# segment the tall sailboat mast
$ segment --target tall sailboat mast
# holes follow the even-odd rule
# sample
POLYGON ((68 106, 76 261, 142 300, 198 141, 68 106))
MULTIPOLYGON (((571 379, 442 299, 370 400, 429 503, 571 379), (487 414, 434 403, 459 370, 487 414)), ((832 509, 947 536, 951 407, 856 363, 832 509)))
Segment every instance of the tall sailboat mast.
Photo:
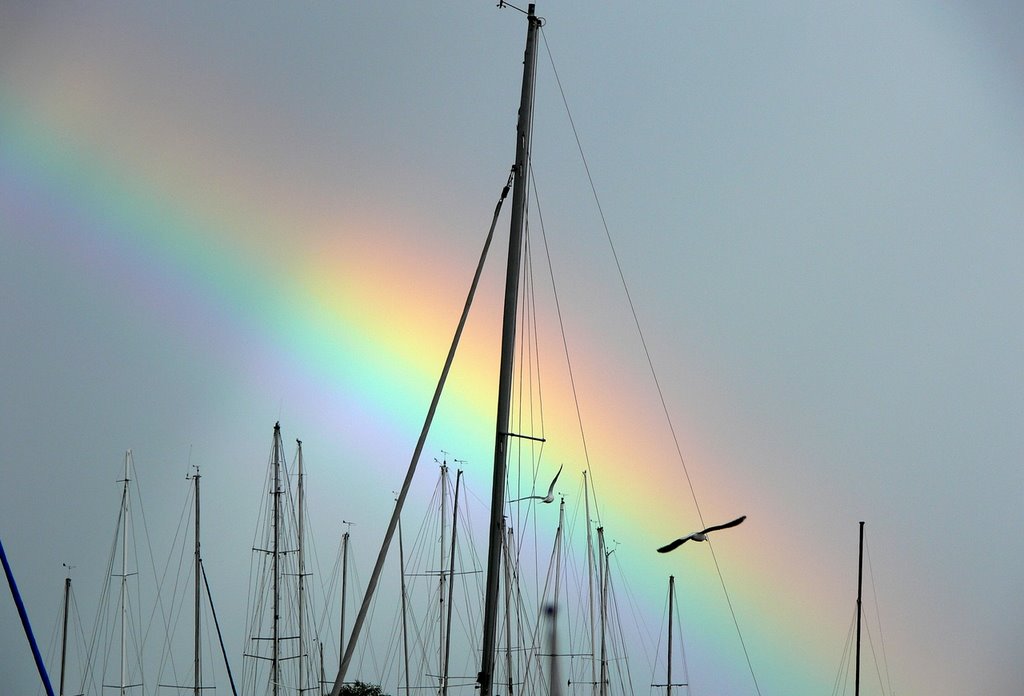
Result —
POLYGON ((514 184, 505 292, 496 425, 494 467, 493 474, 481 659, 481 667, 477 679, 480 686, 480 696, 491 696, 495 657, 498 601, 502 544, 502 525, 505 497, 513 366, 515 350, 517 306, 520 270, 526 215, 534 91, 537 45, 536 39, 541 20, 535 15, 534 3, 528 6, 528 29, 524 61, 523 81, 517 128, 517 145, 514 172, 514 184))
POLYGON ((400 581, 402 628, 404 666, 403 671, 405 691, 405 695, 409 696, 410 692, 409 675, 409 654, 407 622, 407 596, 405 580, 404 547, 401 525, 399 520, 398 528, 399 548, 400 581))
POLYGON ((462 471, 457 468, 454 501, 453 506, 451 540, 448 564, 449 581, 448 586, 449 592, 446 618, 443 619, 445 627, 444 632, 444 655, 442 663, 441 680, 441 696, 448 696, 448 687, 451 643, 451 629, 453 609, 454 579, 454 565, 456 553, 457 533, 457 521, 462 471))
POLYGON ((62 633, 61 662, 59 688, 59 696, 64 696, 67 643, 67 635, 70 599, 71 580, 70 575, 70 566, 65 565, 68 569, 68 574, 65 579, 64 588, 63 622, 62 633))
POLYGON ((446 642, 445 638, 446 622, 445 600, 446 572, 446 516, 448 477, 448 468, 445 458, 440 468, 440 553, 439 557, 440 569, 438 580, 439 586, 438 621, 439 628, 438 657, 438 671, 440 682, 439 693, 443 696, 447 693, 445 662, 445 652, 446 642))
POLYGON ((512 618, 512 590, 514 583, 514 564, 512 558, 512 551, 515 547, 513 528, 506 527, 503 518, 503 561, 505 581, 504 594, 505 651, 506 681, 507 693, 511 695, 514 691, 513 647, 512 630, 513 623, 512 618))
POLYGON ((281 515, 280 510, 281 485, 280 481, 281 443, 280 424, 276 422, 274 430, 273 455, 273 517, 272 524, 273 532, 272 555, 273 614, 271 678, 272 692, 273 696, 278 696, 278 689, 280 681, 279 632, 280 602, 279 572, 281 515))
POLYGON ((305 513, 304 480, 302 449, 302 441, 297 439, 297 456, 298 478, 297 484, 298 510, 298 537, 297 550, 298 572, 298 631, 299 691, 300 695, 306 687, 306 661, 307 657, 304 653, 305 609, 305 568, 304 545, 304 523, 305 513))
POLYGON ((590 663, 592 694, 597 692, 597 678, 595 654, 596 639, 595 635, 595 616, 594 607, 595 603, 594 580, 594 554, 592 529, 589 500, 589 487, 587 475, 587 471, 584 471, 584 496, 586 516, 587 559, 588 571, 588 605, 590 636, 590 663))
POLYGON ((200 476, 198 466, 194 475, 195 497, 194 569, 195 576, 194 595, 194 696, 200 696, 201 690, 201 647, 200 643, 201 629, 200 620, 201 622, 200 609, 201 599, 200 578, 202 571, 201 566, 200 543, 200 476))
POLYGON ((608 579, 609 567, 608 558, 609 554, 606 550, 603 527, 599 527, 597 530, 600 571, 600 675, 599 692, 600 696, 607 696, 608 680, 608 667, 606 638, 608 579))
MULTIPOLYGON (((561 497, 559 507, 559 523, 556 531, 555 546, 555 570, 554 587, 552 607, 557 610, 560 601, 562 562, 563 533, 565 518, 565 500, 561 497)), ((553 621, 557 619, 557 614, 553 612, 551 615, 553 621)))
POLYGON ((350 531, 344 531, 342 538, 342 570, 341 585, 340 608, 340 629, 339 652, 339 665, 343 659, 345 652, 346 599, 347 589, 347 577, 348 547, 350 536, 350 531))
MULTIPOLYGON (((676 616, 675 605, 675 580, 674 576, 669 576, 668 589, 668 631, 666 667, 666 682, 663 684, 652 684, 653 688, 666 687, 666 696, 671 696, 673 687, 679 686, 688 687, 688 682, 673 683, 673 667, 674 620, 676 616)), ((684 675, 685 679, 685 653, 683 657, 684 675)))
POLYGON ((121 555, 120 612, 121 616, 120 629, 120 654, 121 658, 119 690, 121 696, 125 696, 127 686, 126 682, 127 672, 126 637, 127 603, 127 566, 126 562, 127 544, 126 534, 127 530, 127 519, 129 508, 129 468, 131 461, 131 450, 128 450, 125 455, 121 518, 121 555))
POLYGON ((674 576, 669 576, 668 621, 667 660, 666 696, 671 696, 672 685, 672 652, 673 630, 674 604, 674 576))
POLYGON ((857 613, 856 642, 855 696, 859 696, 860 692, 860 672, 861 650, 861 630, 862 598, 863 547, 864 535, 864 522, 860 520, 859 527, 859 545, 858 568, 858 590, 856 608, 857 613))

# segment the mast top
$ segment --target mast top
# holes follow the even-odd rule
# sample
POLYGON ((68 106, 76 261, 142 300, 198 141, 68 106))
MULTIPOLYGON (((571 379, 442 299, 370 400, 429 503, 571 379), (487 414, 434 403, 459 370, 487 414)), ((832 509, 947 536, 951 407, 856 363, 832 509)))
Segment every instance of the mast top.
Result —
POLYGON ((543 24, 543 20, 537 17, 535 13, 535 4, 533 3, 528 4, 528 8, 525 12, 519 7, 510 3, 505 0, 499 0, 497 7, 501 9, 508 7, 516 10, 527 15, 532 21, 539 21, 543 24))

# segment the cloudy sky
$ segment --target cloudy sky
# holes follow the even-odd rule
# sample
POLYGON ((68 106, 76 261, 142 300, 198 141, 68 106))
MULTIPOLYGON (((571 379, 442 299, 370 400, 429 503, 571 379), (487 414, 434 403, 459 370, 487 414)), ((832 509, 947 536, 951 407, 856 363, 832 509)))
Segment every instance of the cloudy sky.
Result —
MULTIPOLYGON (((865 668, 867 693, 1019 693, 1024 684, 1024 320, 1024 14, 1010 2, 892 3, 882 6, 679 2, 559 3, 537 7, 545 22, 538 72, 531 235, 549 448, 539 466, 539 488, 564 463, 560 491, 571 501, 587 465, 640 619, 653 636, 662 630, 665 579, 677 576, 689 675, 694 694, 821 694, 834 687, 855 607, 858 521, 867 521, 873 641, 865 668), (749 520, 716 541, 662 558, 653 548, 687 531, 740 514, 749 520), (565 331, 564 348, 550 304, 553 276, 565 331), (569 353, 580 418, 564 370, 569 353), (644 335, 639 339, 619 267, 644 335)), ((204 473, 204 561, 223 600, 229 650, 240 655, 249 557, 274 423, 304 442, 314 528, 327 559, 347 521, 354 521, 356 562, 365 578, 417 436, 497 197, 512 164, 525 20, 493 3, 99 3, 14 1, 0 4, 0 438, 4 444, 0 536, 44 644, 59 618, 64 563, 71 564, 84 620, 91 623, 114 529, 124 451, 133 449, 151 543, 158 557, 171 543, 193 464, 204 473)), ((466 462, 467 486, 487 498, 503 242, 498 242, 424 461, 449 455, 466 462)), ((0 671, 10 693, 32 693, 38 682, 11 601, 1 601, 0 671)), ((630 662, 641 691, 661 677, 641 649, 630 662)), ((436 470, 424 468, 421 494, 428 497, 436 470)))

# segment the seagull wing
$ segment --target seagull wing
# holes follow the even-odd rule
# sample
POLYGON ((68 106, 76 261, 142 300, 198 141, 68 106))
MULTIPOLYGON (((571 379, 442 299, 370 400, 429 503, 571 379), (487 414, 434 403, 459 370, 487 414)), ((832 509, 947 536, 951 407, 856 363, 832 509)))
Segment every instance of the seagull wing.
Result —
POLYGON ((746 515, 744 515, 734 520, 720 525, 718 525, 709 527, 703 530, 701 533, 706 534, 718 530, 729 528, 736 526, 740 524, 746 519, 746 515))
POLYGON ((509 501, 512 502, 519 502, 524 500, 535 499, 540 500, 543 502, 548 503, 553 502, 554 497, 553 494, 554 488, 559 477, 563 467, 561 466, 549 486, 546 496, 535 495, 527 496, 517 499, 509 501))
POLYGON ((532 496, 527 496, 516 499, 510 501, 511 503, 518 502, 525 500, 534 499, 543 499, 543 497, 538 495, 530 495, 532 496))
POLYGON ((673 541, 668 544, 657 549, 657 552, 662 553, 667 553, 677 548, 687 541, 691 539, 692 535, 686 537, 680 538, 673 541))
POLYGON ((546 498, 553 498, 553 492, 554 488, 562 470, 563 466, 560 466, 559 470, 549 486, 546 498))

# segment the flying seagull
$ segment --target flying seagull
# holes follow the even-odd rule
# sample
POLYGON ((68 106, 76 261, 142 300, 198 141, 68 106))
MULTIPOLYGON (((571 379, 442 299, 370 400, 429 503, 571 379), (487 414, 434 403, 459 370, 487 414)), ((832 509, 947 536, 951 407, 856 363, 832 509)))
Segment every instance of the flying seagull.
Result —
POLYGON ((554 499, 554 488, 563 466, 560 466, 559 470, 549 486, 546 496, 535 495, 523 497, 510 502, 517 502, 530 499, 538 499, 542 503, 551 503, 554 499))
POLYGON ((691 540, 696 541, 705 541, 708 533, 715 531, 737 526, 745 520, 746 516, 744 515, 732 521, 719 525, 711 526, 703 530, 682 538, 677 539, 668 544, 656 550, 660 553, 667 553, 675 549, 687 541, 691 540))

